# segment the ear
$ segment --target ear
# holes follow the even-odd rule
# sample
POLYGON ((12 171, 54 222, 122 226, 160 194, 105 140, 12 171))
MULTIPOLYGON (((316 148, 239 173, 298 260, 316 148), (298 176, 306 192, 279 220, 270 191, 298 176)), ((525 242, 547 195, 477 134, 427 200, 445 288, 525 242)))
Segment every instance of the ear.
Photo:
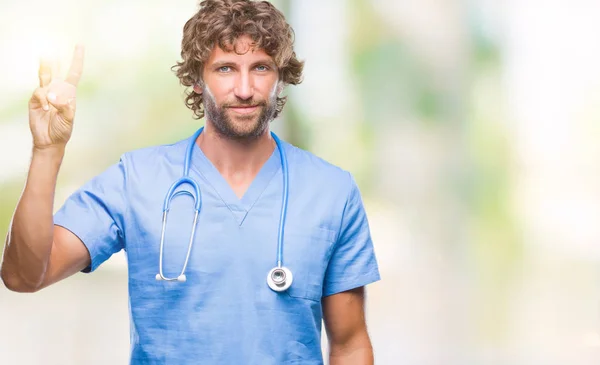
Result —
POLYGON ((198 94, 202 94, 203 92, 202 86, 200 81, 194 84, 193 87, 194 92, 198 94))
POLYGON ((279 96, 283 91, 285 87, 285 83, 282 81, 278 81, 277 90, 277 96, 279 96))

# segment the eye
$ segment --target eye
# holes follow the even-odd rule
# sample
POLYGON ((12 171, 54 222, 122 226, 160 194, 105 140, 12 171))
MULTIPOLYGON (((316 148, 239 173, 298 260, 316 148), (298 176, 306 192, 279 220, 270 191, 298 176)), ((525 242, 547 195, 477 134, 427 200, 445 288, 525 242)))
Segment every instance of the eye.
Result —
POLYGON ((218 72, 222 72, 225 73, 231 71, 231 67, 229 66, 222 66, 217 69, 218 72))
POLYGON ((264 65, 260 65, 256 67, 256 70, 262 72, 267 71, 270 69, 266 66, 264 65))

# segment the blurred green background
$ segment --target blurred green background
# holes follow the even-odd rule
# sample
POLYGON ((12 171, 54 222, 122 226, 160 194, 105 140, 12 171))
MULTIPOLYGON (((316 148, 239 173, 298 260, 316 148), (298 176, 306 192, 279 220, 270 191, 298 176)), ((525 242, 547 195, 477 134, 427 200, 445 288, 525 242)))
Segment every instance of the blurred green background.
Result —
MULTIPOLYGON (((364 196, 383 280, 368 288, 368 321, 378 364, 597 364, 600 358, 598 262, 600 257, 600 111, 599 1, 499 2, 490 0, 405 2, 392 0, 274 0, 295 29, 297 55, 306 62, 304 83, 287 89, 289 101, 273 128, 282 138, 354 173, 364 196)), ((188 136, 200 125, 183 104, 183 90, 170 68, 178 60, 182 26, 196 10, 196 1, 137 0, 88 3, 74 0, 33 1, 0 0, 0 233, 4 238, 26 177, 31 146, 27 117, 27 100, 36 86, 39 54, 52 53, 61 60, 61 73, 66 73, 75 41, 86 44, 84 74, 79 89, 76 125, 59 178, 55 210, 73 190, 117 160, 123 152, 148 145, 170 143, 188 136)), ((129 343, 125 260, 119 253, 93 275, 80 274, 33 295, 16 294, 0 287, 0 364, 114 364, 127 362, 129 343)))

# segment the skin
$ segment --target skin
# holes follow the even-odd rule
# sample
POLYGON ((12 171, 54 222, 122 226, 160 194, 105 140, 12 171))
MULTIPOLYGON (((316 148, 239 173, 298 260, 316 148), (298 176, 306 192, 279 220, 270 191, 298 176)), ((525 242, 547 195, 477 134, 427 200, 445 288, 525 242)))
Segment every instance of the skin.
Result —
POLYGON ((329 356, 329 365, 372 365, 374 361, 373 349, 367 330, 365 316, 365 303, 364 286, 347 291, 322 298, 323 318, 328 338, 330 351, 329 356))
MULTIPOLYGON (((83 47, 76 47, 71 67, 65 81, 52 76, 49 62, 42 61, 39 70, 40 87, 35 90, 29 103, 29 120, 33 139, 32 158, 25 187, 14 214, 7 238, 1 269, 1 277, 8 289, 18 292, 35 292, 79 272, 90 264, 89 252, 79 238, 69 231, 53 224, 53 204, 57 177, 72 130, 76 106, 76 90, 83 68, 83 47)), ((253 48, 249 37, 239 37, 236 46, 239 53, 229 52, 216 47, 205 64, 202 74, 202 82, 194 86, 194 92, 203 93, 207 105, 205 129, 196 142, 206 155, 228 182, 238 197, 242 196, 262 166, 273 152, 276 145, 269 132, 269 124, 272 119, 276 98, 283 88, 278 79, 278 71, 272 58, 261 49, 253 48)), ((358 288, 323 298, 323 316, 330 345, 330 365, 373 364, 373 353, 364 317, 364 289, 358 288)))
POLYGON ((72 63, 66 78, 62 80, 56 75, 52 75, 52 66, 48 60, 41 60, 39 71, 39 87, 34 91, 29 103, 29 124, 33 139, 32 157, 24 189, 13 216, 7 237, 0 273, 2 280, 8 289, 19 292, 34 292, 72 275, 89 266, 90 256, 85 246, 72 232, 53 224, 53 205, 57 177, 65 152, 65 147, 71 136, 76 108, 76 97, 77 85, 83 70, 84 48, 78 45, 74 52, 72 63))
POLYGON ((241 36, 235 45, 237 52, 228 52, 218 47, 214 48, 205 64, 202 74, 202 80, 194 86, 194 92, 204 94, 206 120, 205 129, 196 142, 204 153, 226 180, 239 198, 241 198, 263 165, 271 155, 276 145, 269 132, 269 124, 273 117, 277 94, 282 90, 278 78, 278 70, 272 58, 261 49, 252 48, 252 40, 247 36, 241 36))

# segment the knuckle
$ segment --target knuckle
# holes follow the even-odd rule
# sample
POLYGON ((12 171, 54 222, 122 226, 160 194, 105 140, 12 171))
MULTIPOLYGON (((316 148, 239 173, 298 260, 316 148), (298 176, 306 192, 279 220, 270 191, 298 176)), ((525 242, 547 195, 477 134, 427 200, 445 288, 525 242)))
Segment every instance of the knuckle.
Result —
POLYGON ((40 88, 38 88, 34 91, 33 96, 34 98, 40 99, 44 98, 45 94, 44 90, 40 88))

